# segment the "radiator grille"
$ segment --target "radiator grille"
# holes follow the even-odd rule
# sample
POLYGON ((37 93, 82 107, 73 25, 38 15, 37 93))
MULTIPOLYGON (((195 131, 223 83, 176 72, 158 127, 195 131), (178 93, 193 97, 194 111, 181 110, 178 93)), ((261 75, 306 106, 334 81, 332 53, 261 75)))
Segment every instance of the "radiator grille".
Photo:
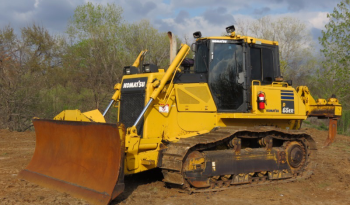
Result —
MULTIPOLYGON (((135 92, 133 93, 121 93, 120 104, 120 112, 119 121, 124 124, 126 128, 131 127, 135 122, 137 118, 141 113, 144 107, 145 97, 145 93, 143 92, 135 92)), ((142 119, 137 127, 138 131, 142 133, 143 121, 142 119)))

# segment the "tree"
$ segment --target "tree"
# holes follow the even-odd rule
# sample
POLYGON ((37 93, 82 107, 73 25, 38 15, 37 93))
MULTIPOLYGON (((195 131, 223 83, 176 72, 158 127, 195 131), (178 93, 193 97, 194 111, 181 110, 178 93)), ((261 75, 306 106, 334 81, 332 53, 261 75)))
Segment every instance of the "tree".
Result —
MULTIPOLYGON (((155 28, 151 24, 148 20, 142 20, 132 24, 125 24, 124 29, 123 36, 125 49, 124 50, 125 59, 129 59, 127 60, 124 65, 127 65, 132 63, 141 50, 147 49, 149 51, 146 56, 146 61, 157 65, 163 68, 169 67, 169 47, 170 45, 167 33, 165 32, 160 32, 155 28)), ((179 42, 179 40, 176 41, 179 42)))
POLYGON ((95 104, 88 109, 99 108, 102 101, 106 101, 112 94, 112 89, 115 83, 120 82, 122 54, 124 49, 122 45, 121 27, 122 21, 122 8, 113 4, 102 5, 100 4, 95 5, 91 3, 76 7, 73 18, 69 21, 67 33, 70 39, 70 43, 67 47, 66 54, 64 57, 64 67, 72 73, 74 87, 80 92, 85 89, 90 89, 93 93, 91 99, 95 104))
POLYGON ((244 35, 250 35, 255 37, 279 42, 280 66, 282 75, 287 79, 293 80, 294 84, 299 85, 305 83, 305 77, 309 75, 314 66, 315 58, 312 52, 313 45, 312 42, 312 38, 310 32, 307 28, 305 23, 295 18, 289 17, 282 17, 277 19, 273 19, 269 16, 265 16, 259 19, 250 21, 243 19, 237 19, 237 33, 241 33, 244 35))
MULTIPOLYGON (((123 23, 122 8, 112 4, 103 5, 88 3, 76 8, 74 15, 68 23, 67 35, 59 36, 53 36, 42 26, 35 24, 21 28, 21 35, 17 36, 9 25, 0 30, 0 128, 8 128, 12 130, 23 131, 31 125, 31 120, 34 116, 50 119, 62 110, 71 109, 79 109, 84 111, 99 108, 104 109, 113 93, 114 84, 120 82, 122 74, 122 68, 126 65, 131 65, 141 50, 148 48, 149 52, 145 62, 153 63, 164 68, 169 65, 169 41, 166 33, 159 32, 146 20, 131 24, 123 23)), ((115 113, 106 118, 116 118, 115 113)))
POLYGON ((322 36, 318 39, 323 48, 321 50, 324 56, 323 67, 319 71, 320 78, 319 79, 321 87, 325 96, 323 97, 329 97, 333 94, 336 94, 338 98, 345 108, 350 108, 350 95, 349 91, 350 79, 350 40, 350 0, 343 0, 334 8, 333 12, 327 15, 329 22, 325 26, 325 30, 322 31, 322 36))
POLYGON ((93 101, 93 106, 86 107, 80 107, 80 109, 94 109, 102 107, 103 110, 113 93, 113 88, 114 84, 120 82, 122 74, 122 70, 124 66, 131 65, 141 50, 148 49, 149 51, 146 57, 146 62, 157 64, 158 66, 167 67, 169 63, 169 41, 166 33, 160 32, 152 26, 148 20, 142 20, 138 22, 130 24, 123 21, 122 16, 122 8, 113 4, 104 5, 88 3, 76 8, 73 18, 69 22, 67 33, 70 41, 67 45, 66 54, 63 59, 64 69, 71 73, 70 77, 74 79, 74 86, 79 94, 84 89, 91 90, 93 94, 90 98, 87 96, 85 105, 91 105, 91 98, 93 101))
POLYGON ((13 114, 14 106, 14 96, 15 90, 19 81, 18 76, 19 72, 18 67, 18 63, 16 59, 17 49, 17 37, 14 33, 13 28, 7 26, 0 31, 0 108, 1 106, 0 113, 0 127, 5 128, 10 128, 14 126, 13 120, 14 116, 13 114))
POLYGON ((56 68, 59 64, 59 59, 57 53, 57 46, 56 39, 48 33, 46 29, 40 26, 33 24, 34 25, 22 28, 20 37, 14 34, 13 30, 9 25, 0 31, 0 100, 0 126, 14 130, 20 131, 24 130, 30 126, 32 117, 36 116, 45 117, 45 106, 41 107, 43 91, 48 85, 47 79, 50 75, 52 69, 56 68))

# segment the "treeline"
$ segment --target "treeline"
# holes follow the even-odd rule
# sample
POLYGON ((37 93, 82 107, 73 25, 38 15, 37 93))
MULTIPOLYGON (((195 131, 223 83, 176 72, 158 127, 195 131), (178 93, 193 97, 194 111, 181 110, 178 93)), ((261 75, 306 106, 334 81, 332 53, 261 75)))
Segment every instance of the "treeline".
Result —
MULTIPOLYGON (((34 116, 42 118, 52 119, 56 114, 66 109, 79 109, 83 111, 94 109, 104 110, 114 92, 113 88, 116 83, 120 82, 123 66, 131 65, 141 50, 148 48, 147 61, 154 63, 161 67, 169 65, 169 41, 166 33, 159 32, 146 19, 136 23, 126 23, 122 17, 122 8, 110 3, 105 6, 88 3, 76 8, 74 15, 68 23, 66 32, 61 35, 51 35, 44 26, 34 24, 20 29, 20 34, 16 34, 10 25, 0 29, 0 128, 21 131, 28 129, 31 125, 31 120, 34 116)), ((108 117, 115 118, 115 112, 108 117)))
MULTIPOLYGON (((113 4, 101 5, 89 3, 77 7, 72 18, 67 23, 67 30, 62 35, 51 35, 45 27, 35 24, 20 29, 20 34, 16 34, 10 25, 0 29, 0 128, 21 131, 28 129, 31 125, 31 118, 35 116, 50 119, 63 110, 68 109, 79 109, 83 111, 98 109, 102 111, 106 107, 113 92, 114 84, 120 82, 122 74, 122 68, 127 65, 131 65, 141 50, 148 49, 147 61, 156 64, 161 67, 167 67, 169 63, 169 41, 166 33, 157 31, 146 19, 131 24, 124 21, 122 17, 122 8, 113 4)), ((293 86, 304 85, 308 86, 315 98, 328 98, 335 93, 343 106, 343 115, 338 125, 340 133, 350 134, 350 96, 348 92, 350 82, 349 59, 349 37, 340 32, 349 32, 350 20, 348 16, 340 14, 348 12, 349 1, 345 0, 329 15, 330 21, 319 40, 323 48, 320 55, 316 48, 310 32, 305 23, 295 18, 285 17, 274 20, 267 16, 250 22, 244 20, 236 19, 235 25, 238 34, 279 41, 281 71, 285 80, 293 80, 293 86)), ((116 114, 112 112, 106 117, 114 122, 116 114)))

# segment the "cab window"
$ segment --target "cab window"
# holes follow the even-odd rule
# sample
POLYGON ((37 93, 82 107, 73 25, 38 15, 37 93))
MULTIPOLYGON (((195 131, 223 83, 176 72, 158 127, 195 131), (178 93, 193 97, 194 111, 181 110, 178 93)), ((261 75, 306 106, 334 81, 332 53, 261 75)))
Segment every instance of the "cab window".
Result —
POLYGON ((273 50, 268 48, 262 48, 252 47, 251 49, 250 47, 251 65, 251 73, 250 71, 251 76, 251 80, 259 80, 265 83, 272 83, 272 82, 274 78, 273 50))

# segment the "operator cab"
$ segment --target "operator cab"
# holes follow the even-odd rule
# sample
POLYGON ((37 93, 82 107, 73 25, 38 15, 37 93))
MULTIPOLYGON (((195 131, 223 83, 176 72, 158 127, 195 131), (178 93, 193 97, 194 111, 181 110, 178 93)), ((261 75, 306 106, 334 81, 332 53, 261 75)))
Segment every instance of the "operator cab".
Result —
MULTIPOLYGON (((248 112, 250 103, 250 87, 253 80, 257 80, 264 84, 272 84, 275 78, 280 76, 278 47, 277 42, 267 41, 262 42, 258 39, 247 37, 242 37, 235 35, 233 26, 231 26, 228 32, 230 32, 228 36, 202 38, 200 32, 195 32, 193 37, 198 38, 192 46, 192 50, 195 54, 194 61, 193 76, 205 76, 218 110, 220 112, 248 112)), ((196 79, 196 77, 191 78, 196 79)))

